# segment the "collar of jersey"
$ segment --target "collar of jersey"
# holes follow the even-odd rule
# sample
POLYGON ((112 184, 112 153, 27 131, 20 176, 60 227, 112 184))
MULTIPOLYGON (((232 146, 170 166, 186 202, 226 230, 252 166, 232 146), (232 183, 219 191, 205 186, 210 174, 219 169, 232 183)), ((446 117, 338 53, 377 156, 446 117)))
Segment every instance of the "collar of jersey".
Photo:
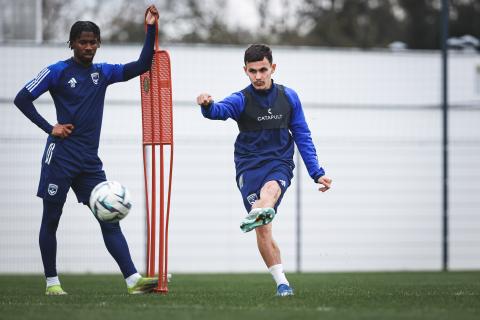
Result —
POLYGON ((275 87, 275 84, 272 78, 272 84, 270 88, 266 90, 259 90, 255 89, 255 87, 251 84, 250 83, 250 88, 253 93, 259 96, 266 96, 270 95, 273 91, 275 87))

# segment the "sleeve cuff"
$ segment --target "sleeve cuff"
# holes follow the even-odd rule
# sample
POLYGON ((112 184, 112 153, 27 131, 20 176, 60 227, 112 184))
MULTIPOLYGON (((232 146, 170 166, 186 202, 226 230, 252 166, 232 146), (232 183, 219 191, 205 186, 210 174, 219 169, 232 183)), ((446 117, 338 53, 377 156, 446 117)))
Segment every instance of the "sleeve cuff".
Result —
POLYGON ((323 168, 320 168, 320 171, 315 175, 313 177, 314 182, 316 183, 319 178, 325 175, 325 172, 323 168))
POLYGON ((211 106, 212 106, 214 102, 213 101, 211 102, 207 105, 206 106, 202 105, 200 106, 206 110, 209 110, 211 106))
POLYGON ((42 129, 49 135, 51 134, 53 130, 53 126, 49 124, 42 129))
POLYGON ((203 117, 208 118, 209 118, 211 114, 211 110, 212 110, 211 108, 213 104, 213 102, 208 105, 206 106, 201 105, 200 108, 201 112, 203 116, 203 117))

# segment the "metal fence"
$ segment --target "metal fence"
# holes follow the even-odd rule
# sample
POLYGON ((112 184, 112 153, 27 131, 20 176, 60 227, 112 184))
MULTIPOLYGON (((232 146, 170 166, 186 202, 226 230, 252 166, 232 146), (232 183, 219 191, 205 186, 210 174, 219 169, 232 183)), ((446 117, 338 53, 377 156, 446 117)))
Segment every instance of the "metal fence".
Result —
MULTIPOLYGON (((334 187, 327 193, 321 194, 298 160, 295 179, 282 204, 274 224, 274 234, 280 246, 286 269, 306 271, 439 270, 442 266, 442 157, 440 95, 440 57, 438 52, 409 52, 397 53, 274 48, 274 58, 278 65, 275 80, 293 88, 299 93, 321 163, 334 180, 334 187)), ((248 82, 241 70, 243 47, 219 47, 179 46, 169 48, 172 59, 174 102, 175 157, 170 240, 170 269, 174 272, 238 272, 263 270, 264 266, 256 247, 254 234, 241 234, 239 223, 245 213, 234 181, 233 144, 237 131, 234 121, 214 122, 203 118, 194 102, 197 93, 209 90, 217 100, 246 86, 248 82)), ((2 205, 0 230, 1 272, 41 272, 42 268, 37 239, 41 216, 41 201, 35 196, 45 135, 22 115, 11 102, 18 89, 48 64, 69 57, 64 47, 4 46, 0 48, 6 58, 0 64, 4 73, 0 88, 0 139, 4 154, 0 161, 0 197, 2 205)), ((450 269, 478 269, 480 265, 480 215, 480 168, 480 91, 477 85, 480 57, 476 55, 451 55, 450 168, 450 269)), ((100 152, 108 178, 120 181, 128 186, 133 196, 134 208, 122 225, 138 268, 143 271, 145 258, 145 232, 141 154, 141 124, 138 79, 126 83, 113 85, 107 96, 100 152)), ((60 272, 111 272, 118 269, 104 247, 99 228, 87 208, 78 204, 72 192, 64 210, 58 233, 58 268, 60 272)), ((138 57, 139 47, 105 47, 100 48, 97 61, 127 62, 138 57)), ((47 93, 35 105, 53 124, 56 114, 47 93)))

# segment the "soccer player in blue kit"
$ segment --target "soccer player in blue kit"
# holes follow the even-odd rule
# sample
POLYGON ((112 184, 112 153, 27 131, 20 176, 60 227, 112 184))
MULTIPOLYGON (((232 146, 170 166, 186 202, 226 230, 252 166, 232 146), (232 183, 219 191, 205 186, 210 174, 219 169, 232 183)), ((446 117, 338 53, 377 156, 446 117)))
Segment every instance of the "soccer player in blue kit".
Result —
POLYGON ((281 296, 290 296, 294 293, 284 273, 279 248, 272 236, 272 221, 284 194, 290 185, 295 165, 293 161, 294 142, 298 148, 311 178, 317 183, 323 185, 318 189, 323 192, 329 190, 333 180, 325 176, 324 168, 319 166, 315 149, 311 137, 311 133, 306 122, 300 101, 295 91, 274 82, 272 76, 277 66, 273 62, 271 49, 267 45, 253 44, 244 53, 244 70, 251 83, 248 87, 227 97, 219 102, 215 102, 210 94, 202 93, 197 98, 197 104, 201 106, 201 111, 204 117, 214 120, 226 120, 230 118, 237 122, 239 131, 234 148, 234 157, 236 169, 236 181, 248 214, 239 226, 245 233, 255 229, 258 249, 276 284, 276 295, 281 296))
MULTIPOLYGON (((28 118, 45 132, 48 136, 42 162, 41 175, 37 195, 43 199, 43 214, 40 231, 39 242, 46 280, 46 295, 63 295, 67 293, 61 287, 56 268, 56 253, 57 247, 56 232, 69 189, 73 189, 79 202, 88 205, 90 194, 95 185, 107 180, 98 152, 106 88, 111 84, 129 80, 149 70, 152 63, 158 10, 152 5, 147 10, 145 21, 148 26, 144 45, 138 60, 125 64, 93 63, 94 56, 101 43, 100 30, 97 25, 89 21, 78 21, 72 25, 69 38, 69 46, 73 53, 73 57, 64 61, 60 61, 45 68, 17 94, 14 103, 28 118), (53 126, 38 113, 32 102, 46 91, 50 92, 55 105, 58 123, 53 126)), ((151 292, 157 283, 157 279, 141 277, 134 266, 126 240, 118 223, 107 223, 99 221, 105 244, 109 252, 118 264, 127 284, 128 294, 138 294, 151 292)))

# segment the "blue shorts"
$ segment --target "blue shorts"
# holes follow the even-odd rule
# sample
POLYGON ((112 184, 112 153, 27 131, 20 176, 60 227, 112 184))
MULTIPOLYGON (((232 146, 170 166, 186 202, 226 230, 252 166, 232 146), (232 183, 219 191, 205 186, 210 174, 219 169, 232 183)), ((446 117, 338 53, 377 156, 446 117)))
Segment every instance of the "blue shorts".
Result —
POLYGON ((262 187, 269 181, 277 181, 281 190, 281 194, 274 207, 275 211, 277 211, 283 197, 290 184, 293 177, 293 173, 291 167, 287 164, 277 162, 271 163, 258 168, 247 170, 237 176, 237 186, 240 190, 246 211, 250 212, 254 202, 259 199, 262 187))
POLYGON ((101 182, 106 181, 106 176, 103 170, 103 165, 97 154, 92 154, 84 153, 77 151, 73 151, 65 146, 63 140, 50 137, 49 136, 42 159, 42 166, 40 180, 37 193, 37 196, 47 201, 62 203, 66 201, 68 191, 71 187, 75 193, 78 201, 85 204, 89 202, 90 194, 94 187, 101 182))

